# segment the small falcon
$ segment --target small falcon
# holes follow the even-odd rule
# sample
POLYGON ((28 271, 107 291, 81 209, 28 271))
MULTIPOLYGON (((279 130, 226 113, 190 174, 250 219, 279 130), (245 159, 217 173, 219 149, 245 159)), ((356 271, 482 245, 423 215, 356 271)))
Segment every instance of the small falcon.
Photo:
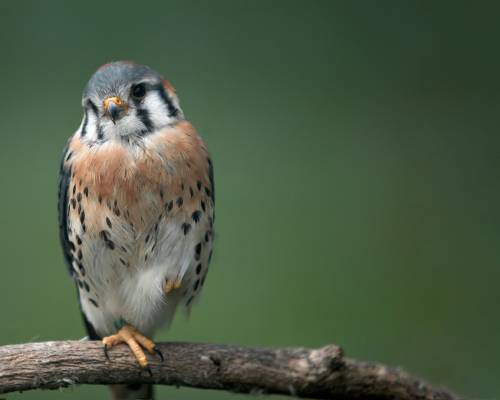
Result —
POLYGON ((67 143, 60 168, 58 211, 61 243, 68 268, 76 286, 85 325, 90 339, 103 341, 105 352, 118 343, 127 343, 142 369, 149 369, 144 351, 161 356, 150 337, 159 327, 170 323, 179 304, 189 309, 203 287, 212 255, 214 212, 214 182, 212 161, 204 142, 185 118, 173 87, 157 73, 146 66, 121 61, 106 64, 98 69, 87 84, 82 99, 84 114, 80 127, 67 143))

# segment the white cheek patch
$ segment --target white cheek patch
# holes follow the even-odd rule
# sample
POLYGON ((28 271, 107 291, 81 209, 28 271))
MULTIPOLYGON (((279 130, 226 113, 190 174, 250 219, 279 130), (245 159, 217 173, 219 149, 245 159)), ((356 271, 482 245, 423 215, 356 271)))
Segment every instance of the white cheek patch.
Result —
POLYGON ((82 123, 79 130, 81 136, 87 139, 92 140, 96 140, 98 135, 97 128, 97 119, 95 114, 91 110, 87 110, 87 117, 84 116, 82 123))
POLYGON ((167 106, 157 91, 152 91, 148 93, 141 106, 141 108, 145 109, 149 112, 149 117, 154 127, 162 127, 172 122, 173 118, 169 117, 168 107, 167 106))

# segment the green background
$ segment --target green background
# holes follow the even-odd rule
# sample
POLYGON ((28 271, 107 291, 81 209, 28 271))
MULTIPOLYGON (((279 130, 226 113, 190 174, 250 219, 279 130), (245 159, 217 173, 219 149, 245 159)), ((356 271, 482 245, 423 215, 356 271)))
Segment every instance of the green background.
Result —
MULTIPOLYGON (((185 113, 209 144, 215 164, 217 195, 216 252, 204 295, 188 321, 180 315, 169 332, 161 331, 157 339, 213 342, 264 346, 341 344, 349 356, 400 366, 437 384, 443 384, 471 399, 491 399, 500 397, 500 185, 499 131, 500 99, 500 43, 499 10, 480 2, 260 1, 181 1, 141 2, 88 0, 79 2, 4 2, 0 3, 0 225, 0 344, 79 338, 84 335, 74 291, 66 272, 58 243, 56 215, 57 170, 62 146, 81 121, 80 96, 86 82, 97 67, 110 60, 128 59, 147 64, 162 73, 177 89, 185 113)), ((84 386, 58 392, 34 392, 6 396, 10 399, 79 399, 108 396, 104 387, 84 386)), ((244 399, 237 395, 189 389, 159 388, 160 399, 244 399)))

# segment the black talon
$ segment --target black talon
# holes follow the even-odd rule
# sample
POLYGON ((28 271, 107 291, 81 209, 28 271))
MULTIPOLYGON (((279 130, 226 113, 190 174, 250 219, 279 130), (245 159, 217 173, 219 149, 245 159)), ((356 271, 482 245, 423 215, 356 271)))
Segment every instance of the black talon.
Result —
POLYGON ((107 344, 104 344, 104 353, 107 360, 110 361, 110 358, 108 352, 108 348, 107 344))
POLYGON ((151 377, 153 377, 153 374, 151 369, 150 366, 146 366, 148 367, 145 367, 145 369, 148 373, 150 376, 151 377))
POLYGON ((162 362, 164 361, 164 357, 161 351, 155 346, 153 349, 158 356, 160 357, 162 362))

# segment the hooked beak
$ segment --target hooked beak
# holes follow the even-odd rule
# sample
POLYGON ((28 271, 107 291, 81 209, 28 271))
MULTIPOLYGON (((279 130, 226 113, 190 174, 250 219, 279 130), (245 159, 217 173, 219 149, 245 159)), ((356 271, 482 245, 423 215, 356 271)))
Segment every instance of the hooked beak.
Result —
POLYGON ((118 97, 114 96, 115 97, 110 97, 106 98, 103 102, 103 106, 105 111, 105 114, 109 115, 114 125, 118 119, 122 117, 125 112, 127 108, 125 103, 118 97))

